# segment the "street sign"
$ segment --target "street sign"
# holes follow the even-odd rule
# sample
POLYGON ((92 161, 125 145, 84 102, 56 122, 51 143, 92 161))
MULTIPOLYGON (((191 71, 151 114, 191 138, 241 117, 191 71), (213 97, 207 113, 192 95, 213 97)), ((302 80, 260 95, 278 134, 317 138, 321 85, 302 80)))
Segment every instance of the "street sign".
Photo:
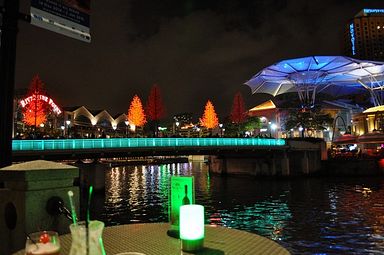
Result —
POLYGON ((90 30, 90 0, 31 0, 31 6, 30 10, 31 16, 31 24, 77 39, 82 41, 89 42, 91 41, 90 30))

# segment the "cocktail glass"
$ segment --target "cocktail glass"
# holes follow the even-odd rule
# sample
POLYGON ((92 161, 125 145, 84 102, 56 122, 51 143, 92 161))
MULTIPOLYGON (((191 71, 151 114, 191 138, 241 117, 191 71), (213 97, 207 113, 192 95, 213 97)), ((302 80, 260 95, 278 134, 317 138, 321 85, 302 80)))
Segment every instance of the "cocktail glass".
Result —
POLYGON ((42 232, 37 232, 29 234, 26 241, 25 250, 25 254, 28 255, 59 255, 60 253, 60 243, 58 235, 58 233, 53 231, 40 231, 42 232))
POLYGON ((88 254, 95 255, 104 255, 106 254, 104 249, 102 237, 102 233, 104 228, 104 223, 100 221, 94 220, 96 221, 90 221, 88 227, 88 243, 87 240, 87 235, 85 222, 79 222, 76 224, 71 224, 70 227, 72 241, 69 255, 84 255, 88 254), (87 247, 89 245, 89 251, 87 254, 87 247))

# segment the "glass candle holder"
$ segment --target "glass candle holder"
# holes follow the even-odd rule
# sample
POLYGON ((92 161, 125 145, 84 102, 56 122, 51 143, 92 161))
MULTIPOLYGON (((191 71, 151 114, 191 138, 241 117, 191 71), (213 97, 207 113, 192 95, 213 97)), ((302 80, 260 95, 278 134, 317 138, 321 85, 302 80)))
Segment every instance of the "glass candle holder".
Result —
POLYGON ((84 221, 79 222, 76 224, 71 224, 70 227, 71 236, 72 240, 71 247, 69 255, 87 255, 87 245, 89 245, 89 254, 96 255, 104 255, 106 254, 104 249, 102 237, 102 233, 104 228, 104 223, 100 221, 94 220, 96 221, 90 221, 88 227, 88 242, 87 239, 86 226, 84 221))
POLYGON ((43 232, 39 232, 33 233, 28 235, 28 237, 26 241, 25 252, 26 255, 59 255, 60 253, 60 243, 58 235, 58 233, 53 231, 41 231, 43 232))
POLYGON ((193 205, 186 205, 180 206, 180 238, 182 241, 182 250, 188 252, 195 251, 199 250, 203 248, 205 231, 204 230, 204 207, 201 205, 191 204, 193 205))

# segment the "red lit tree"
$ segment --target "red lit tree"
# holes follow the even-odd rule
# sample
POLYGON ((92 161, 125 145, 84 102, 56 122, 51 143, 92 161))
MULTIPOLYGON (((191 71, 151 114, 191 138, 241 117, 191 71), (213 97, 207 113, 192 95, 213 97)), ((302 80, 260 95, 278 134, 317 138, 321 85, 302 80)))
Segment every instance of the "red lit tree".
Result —
POLYGON ((29 91, 27 97, 31 97, 31 101, 23 109, 23 122, 28 125, 36 127, 40 126, 42 123, 46 122, 47 118, 47 114, 48 106, 46 102, 41 99, 41 95, 44 95, 45 93, 43 89, 43 83, 37 74, 32 79, 29 86, 29 91))
POLYGON ((238 133, 240 133, 240 124, 244 123, 246 121, 247 117, 244 101, 242 96, 241 92, 237 92, 234 97, 232 108, 230 116, 230 120, 237 125, 238 133))
POLYGON ((200 120, 201 125, 209 129, 211 129, 217 127, 219 122, 218 118, 213 105, 209 99, 206 104, 203 116, 200 120))
POLYGON ((128 111, 128 119, 129 123, 134 125, 138 127, 142 127, 147 121, 146 122, 146 117, 144 111, 141 100, 140 99, 137 95, 135 95, 132 100, 128 111))
POLYGON ((237 92, 235 96, 234 96, 231 113, 230 116, 230 120, 234 123, 238 124, 242 123, 246 120, 247 116, 244 102, 241 92, 237 92))
POLYGON ((146 112, 149 120, 153 121, 155 125, 154 130, 155 128, 154 132, 155 136, 156 136, 158 128, 158 124, 159 120, 165 116, 165 110, 162 99, 159 87, 157 84, 154 84, 151 89, 148 98, 146 108, 146 112))

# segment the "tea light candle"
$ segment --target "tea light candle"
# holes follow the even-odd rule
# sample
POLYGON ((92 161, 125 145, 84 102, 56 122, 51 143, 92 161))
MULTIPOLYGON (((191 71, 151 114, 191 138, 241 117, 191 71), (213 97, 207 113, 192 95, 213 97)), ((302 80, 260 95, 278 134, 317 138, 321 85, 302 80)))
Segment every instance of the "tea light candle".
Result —
POLYGON ((182 250, 187 252, 190 251, 196 251, 203 248, 204 238, 204 207, 201 205, 192 204, 190 205, 184 205, 180 206, 180 238, 182 241, 182 250))

